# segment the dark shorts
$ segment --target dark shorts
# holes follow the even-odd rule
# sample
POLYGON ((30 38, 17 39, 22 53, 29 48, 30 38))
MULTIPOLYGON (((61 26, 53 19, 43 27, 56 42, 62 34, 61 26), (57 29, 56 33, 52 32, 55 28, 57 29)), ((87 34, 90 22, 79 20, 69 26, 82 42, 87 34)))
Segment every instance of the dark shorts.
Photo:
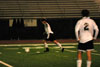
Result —
POLYGON ((44 35, 44 40, 48 41, 52 41, 56 40, 55 36, 53 36, 55 35, 50 33, 50 35, 48 39, 47 38, 47 34, 44 35))
POLYGON ((79 43, 78 46, 78 50, 82 51, 86 50, 85 51, 94 49, 93 40, 92 40, 90 41, 89 41, 85 43, 79 43))

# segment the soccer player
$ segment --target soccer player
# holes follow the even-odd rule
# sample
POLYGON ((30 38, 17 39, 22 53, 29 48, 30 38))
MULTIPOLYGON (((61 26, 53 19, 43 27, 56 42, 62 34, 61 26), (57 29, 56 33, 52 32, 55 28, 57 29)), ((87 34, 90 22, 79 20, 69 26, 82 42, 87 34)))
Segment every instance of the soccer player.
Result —
POLYGON ((45 33, 43 34, 45 35, 44 38, 44 43, 46 50, 43 52, 49 52, 49 50, 48 46, 47 41, 51 41, 58 45, 61 49, 62 53, 64 50, 64 49, 60 43, 55 39, 54 33, 51 29, 51 28, 46 19, 42 19, 41 21, 44 26, 45 33))
POLYGON ((93 39, 94 41, 97 37, 99 31, 98 27, 95 22, 94 20, 89 17, 89 11, 87 10, 82 10, 81 15, 82 13, 83 18, 78 21, 75 27, 75 32, 77 40, 79 44, 78 45, 78 49, 77 62, 77 67, 81 67, 82 63, 82 51, 86 51, 87 55, 87 67, 91 67, 91 50, 95 49, 94 48, 93 43, 93 39), (94 32, 95 30, 95 34, 94 32))

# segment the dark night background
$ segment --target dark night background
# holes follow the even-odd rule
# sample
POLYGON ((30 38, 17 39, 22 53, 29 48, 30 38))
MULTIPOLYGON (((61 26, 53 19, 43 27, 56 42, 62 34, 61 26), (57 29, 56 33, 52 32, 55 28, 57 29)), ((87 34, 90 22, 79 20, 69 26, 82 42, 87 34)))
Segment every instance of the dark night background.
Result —
MULTIPOLYGON (((17 39, 22 40, 27 40, 38 39, 42 39, 42 35, 44 34, 42 34, 44 31, 44 29, 42 24, 40 20, 41 19, 37 19, 37 27, 25 27, 23 22, 23 18, 21 21, 21 23, 19 22, 18 21, 16 25, 14 21, 13 24, 13 26, 11 27, 9 27, 9 19, 0 19, 0 40, 19 40, 17 39)), ((54 19, 48 19, 48 23, 50 24, 52 29, 55 34, 57 39, 75 39, 75 35, 74 30, 76 22, 81 18, 68 18, 58 19, 54 18, 56 19, 52 18, 54 19)), ((93 18, 96 22, 96 23, 98 26, 100 30, 100 19, 98 18, 93 18)), ((98 37, 99 39, 100 37, 100 33, 98 37)))

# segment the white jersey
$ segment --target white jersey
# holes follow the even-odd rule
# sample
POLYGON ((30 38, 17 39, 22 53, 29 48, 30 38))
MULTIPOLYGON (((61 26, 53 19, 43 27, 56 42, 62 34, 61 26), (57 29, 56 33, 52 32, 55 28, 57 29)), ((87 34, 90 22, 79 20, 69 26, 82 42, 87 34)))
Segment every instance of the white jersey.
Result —
POLYGON ((44 28, 47 35, 47 38, 49 38, 51 32, 53 35, 53 31, 52 31, 50 26, 47 22, 45 25, 44 23, 44 28))
POLYGON ((84 17, 78 21, 75 27, 75 32, 77 40, 81 43, 85 43, 91 40, 96 39, 98 34, 99 30, 95 22, 93 22, 95 21, 89 18, 91 17, 84 17), (95 34, 93 38, 94 31, 95 29, 95 34))

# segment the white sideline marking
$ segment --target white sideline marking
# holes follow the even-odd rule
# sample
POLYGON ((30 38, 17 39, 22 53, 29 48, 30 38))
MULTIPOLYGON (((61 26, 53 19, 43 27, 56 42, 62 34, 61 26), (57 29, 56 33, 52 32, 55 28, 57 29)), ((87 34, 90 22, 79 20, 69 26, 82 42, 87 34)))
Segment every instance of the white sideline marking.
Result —
POLYGON ((29 48, 30 49, 41 49, 45 47, 23 47, 23 49, 29 48))
MULTIPOLYGON (((3 47, 12 46, 40 46, 45 44, 5 44, 7 45, 3 44, 5 45, 0 45, 0 47, 5 46, 3 47)), ((63 45, 77 45, 79 43, 60 43, 63 45)), ((50 45, 54 45, 56 44, 50 43, 47 44, 50 45)), ((93 43, 96 44, 100 44, 100 43, 93 43)))
POLYGON ((64 51, 74 52, 78 52, 77 51, 65 49, 64 51))
POLYGON ((91 54, 100 56, 100 54, 94 53, 91 54))
MULTIPOLYGON (((62 48, 77 48, 74 46, 65 46, 62 48)), ((58 46, 56 47, 51 47, 54 48, 60 48, 58 46)))
MULTIPOLYGON (((64 51, 74 52, 78 52, 73 50, 68 50, 67 49, 64 51)), ((94 55, 100 56, 100 54, 96 53, 90 53, 94 55)))
MULTIPOLYGON (((2 47, 14 46, 39 46, 43 45, 44 47, 44 44, 3 44, 5 45, 0 45, 0 47, 4 46, 2 47)), ((60 43, 63 45, 77 45, 77 43, 60 43)), ((48 45, 56 45, 53 43, 48 43, 48 45)))
POLYGON ((9 49, 14 50, 15 49, 16 50, 20 48, 6 48, 4 49, 9 49))
POLYGON ((40 51, 35 52, 38 53, 40 53, 40 51))
POLYGON ((0 63, 8 67, 14 67, 2 61, 0 61, 0 63))
MULTIPOLYGON (((23 47, 23 49, 29 48, 30 49, 41 49, 45 47, 23 47)), ((64 46, 64 48, 77 48, 74 46, 64 46)), ((51 48, 60 48, 58 47, 48 47, 51 48)))

